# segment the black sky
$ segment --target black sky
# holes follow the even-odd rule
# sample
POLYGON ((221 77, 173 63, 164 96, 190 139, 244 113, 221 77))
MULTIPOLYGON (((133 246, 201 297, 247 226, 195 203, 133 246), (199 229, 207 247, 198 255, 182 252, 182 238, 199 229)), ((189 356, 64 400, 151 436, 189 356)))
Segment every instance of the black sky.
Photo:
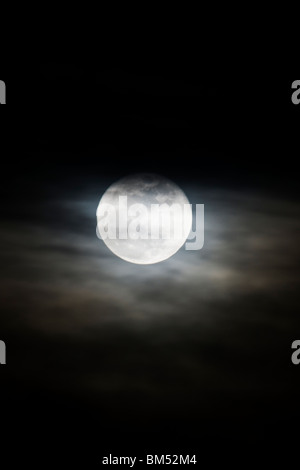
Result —
POLYGON ((145 450, 177 453, 182 449, 191 449, 208 465, 237 459, 238 449, 250 460, 263 451, 265 461, 279 457, 273 448, 282 448, 282 456, 294 441, 299 417, 297 398, 299 391, 298 369, 290 362, 292 340, 299 339, 299 187, 297 170, 299 109, 290 102, 290 80, 237 69, 213 73, 200 65, 196 68, 117 63, 106 65, 87 60, 47 61, 27 65, 22 83, 8 73, 7 79, 7 133, 3 136, 1 249, 2 287, 0 338, 8 344, 8 365, 0 370, 1 392, 5 406, 2 414, 6 430, 1 437, 9 456, 16 447, 39 463, 42 454, 64 463, 81 459, 87 469, 112 451, 122 455, 144 454, 145 450), (199 253, 181 251, 173 258, 157 266, 136 267, 114 257, 95 236, 96 207, 104 190, 119 177, 138 171, 158 172, 179 184, 192 202, 206 204, 205 246, 199 253), (25 88, 30 100, 30 106, 19 107, 25 88))

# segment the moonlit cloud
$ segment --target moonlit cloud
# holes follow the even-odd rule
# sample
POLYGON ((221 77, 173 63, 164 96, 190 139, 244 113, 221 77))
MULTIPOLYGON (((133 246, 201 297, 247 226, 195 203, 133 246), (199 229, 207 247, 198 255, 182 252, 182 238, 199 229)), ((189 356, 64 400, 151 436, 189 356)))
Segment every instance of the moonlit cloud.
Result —
MULTIPOLYGON (((90 188, 89 193, 73 194, 67 198, 49 197, 46 203, 37 204, 25 221, 3 221, 1 241, 3 247, 1 262, 5 269, 2 281, 2 322, 7 333, 21 331, 33 340, 28 344, 32 374, 36 374, 35 337, 44 338, 48 353, 64 371, 56 386, 72 387, 73 392, 90 393, 98 406, 97 394, 110 394, 117 390, 134 397, 138 392, 153 404, 157 397, 167 407, 179 402, 181 390, 190 390, 190 404, 196 403, 201 394, 204 409, 215 406, 209 397, 214 393, 251 395, 259 385, 262 401, 272 391, 275 401, 291 380, 284 372, 279 379, 266 369, 268 361, 282 361, 284 349, 288 358, 290 343, 294 338, 296 315, 293 306, 297 291, 299 254, 298 235, 299 231, 298 204, 262 195, 217 189, 208 191, 192 188, 184 188, 191 203, 205 203, 205 240, 203 249, 198 251, 181 250, 173 257, 161 263, 145 266, 128 263, 113 255, 95 233, 96 209, 103 190, 90 188), (81 351, 81 358, 74 366, 66 349, 81 351), (169 397, 172 374, 176 374, 176 388, 169 397)), ((45 380, 52 381, 52 374, 48 371, 45 380)), ((224 413, 227 409, 220 403, 224 413)))
POLYGON ((95 235, 95 216, 98 198, 53 201, 48 204, 49 217, 43 225, 36 222, 22 222, 17 226, 6 224, 2 233, 3 241, 7 247, 3 262, 9 261, 8 271, 12 276, 5 276, 6 292, 18 290, 21 294, 15 301, 21 303, 22 295, 31 291, 36 307, 43 306, 43 315, 26 319, 26 312, 22 315, 23 321, 34 322, 35 327, 46 325, 48 332, 53 310, 59 309, 60 313, 53 323, 53 329, 68 331, 67 317, 73 325, 70 334, 85 326, 101 327, 102 322, 163 321, 166 316, 183 316, 185 322, 215 315, 213 306, 216 301, 230 301, 249 294, 269 295, 290 289, 294 282, 299 254, 297 235, 300 225, 297 216, 298 206, 264 197, 218 190, 202 192, 193 190, 191 201, 205 204, 205 241, 203 249, 198 251, 187 251, 183 249, 169 260, 155 265, 142 266, 132 265, 115 257, 95 235), (199 313, 197 306, 204 303, 206 312, 199 313), (59 220, 55 223, 55 212, 59 220))

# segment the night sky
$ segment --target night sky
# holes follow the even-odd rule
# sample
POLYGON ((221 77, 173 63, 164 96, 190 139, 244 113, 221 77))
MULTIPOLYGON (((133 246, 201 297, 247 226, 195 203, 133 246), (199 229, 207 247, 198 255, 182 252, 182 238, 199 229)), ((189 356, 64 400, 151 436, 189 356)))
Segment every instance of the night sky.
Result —
POLYGON ((231 70, 220 75, 167 64, 109 64, 86 61, 42 62, 29 65, 22 85, 8 75, 0 78, 7 81, 6 124, 15 130, 5 133, 1 165, 1 296, 0 337, 7 345, 7 365, 0 368, 1 424, 1 448, 11 463, 16 459, 41 468, 51 461, 58 468, 71 468, 76 461, 84 468, 98 468, 104 455, 144 455, 148 453, 195 453, 201 466, 209 468, 226 463, 243 467, 248 462, 268 464, 282 458, 286 465, 296 445, 299 422, 299 370, 291 361, 291 343, 300 337, 299 302, 299 216, 300 204, 297 165, 300 110, 290 102, 290 85, 295 78, 271 81, 263 73, 244 76, 241 71, 231 70), (96 236, 96 209, 103 192, 120 177, 142 171, 155 172, 173 180, 184 191, 191 203, 205 204, 205 241, 202 251, 180 251, 170 259, 154 265, 141 266, 128 263, 114 256, 96 236), (29 110, 18 104, 25 87, 31 97, 29 110))

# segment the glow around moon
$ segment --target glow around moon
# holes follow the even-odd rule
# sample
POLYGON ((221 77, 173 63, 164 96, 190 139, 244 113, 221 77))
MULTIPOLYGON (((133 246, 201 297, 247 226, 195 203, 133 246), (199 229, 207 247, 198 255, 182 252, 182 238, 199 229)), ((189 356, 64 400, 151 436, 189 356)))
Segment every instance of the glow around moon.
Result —
POLYGON ((138 264, 151 264, 160 262, 169 258, 176 253, 185 242, 190 232, 192 225, 192 211, 186 196, 180 188, 173 182, 161 176, 153 174, 137 174, 125 177, 110 186, 103 195, 97 209, 97 234, 114 254, 126 261, 138 264), (124 237, 120 236, 120 221, 126 220, 126 231, 134 226, 138 235, 124 237), (159 207, 160 212, 159 219, 153 217, 153 207, 159 207), (140 205, 144 207, 143 211, 136 210, 140 205), (175 236, 175 226, 180 229, 175 236), (107 211, 107 207, 114 209, 113 211, 107 211), (170 228, 169 236, 166 234, 170 228))

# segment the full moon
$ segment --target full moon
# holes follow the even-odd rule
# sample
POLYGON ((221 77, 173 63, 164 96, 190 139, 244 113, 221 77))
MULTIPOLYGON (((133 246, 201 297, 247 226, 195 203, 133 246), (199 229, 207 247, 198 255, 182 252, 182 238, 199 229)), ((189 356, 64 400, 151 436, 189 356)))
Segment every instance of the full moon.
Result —
POLYGON ((107 247, 117 256, 128 262, 139 264, 153 264, 166 260, 176 253, 186 241, 192 226, 192 210, 186 195, 176 184, 164 177, 158 175, 145 173, 127 176, 112 184, 102 196, 97 209, 97 236, 102 238, 107 247), (125 220, 126 232, 122 232, 124 236, 120 236, 120 223, 125 220), (136 230, 131 237, 126 234, 131 231, 133 226, 136 230), (154 210, 159 210, 159 218, 154 210), (108 212, 107 208, 113 209, 108 212))

